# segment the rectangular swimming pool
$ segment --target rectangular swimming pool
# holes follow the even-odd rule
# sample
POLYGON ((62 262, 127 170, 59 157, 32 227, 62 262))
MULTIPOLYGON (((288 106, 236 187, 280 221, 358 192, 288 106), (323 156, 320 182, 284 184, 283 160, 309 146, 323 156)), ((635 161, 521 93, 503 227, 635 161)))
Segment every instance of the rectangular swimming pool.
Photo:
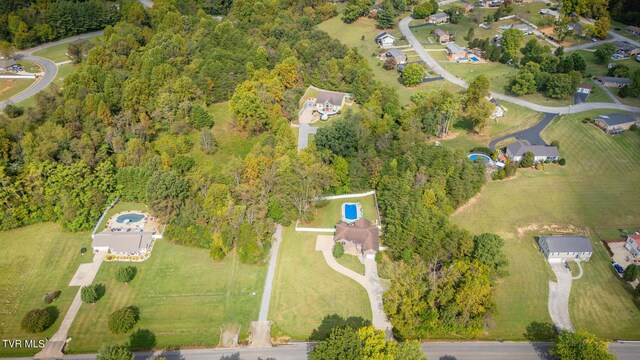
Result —
POLYGON ((357 210, 358 206, 355 204, 345 204, 345 219, 349 220, 350 221, 354 221, 358 219, 358 215, 357 210))

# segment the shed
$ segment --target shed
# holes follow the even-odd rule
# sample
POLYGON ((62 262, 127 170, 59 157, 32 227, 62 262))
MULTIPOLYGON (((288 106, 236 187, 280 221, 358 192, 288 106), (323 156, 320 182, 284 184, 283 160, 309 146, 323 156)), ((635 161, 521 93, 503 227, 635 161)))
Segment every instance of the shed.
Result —
POLYGON ((550 262, 558 262, 571 260, 578 261, 588 261, 594 252, 589 238, 579 235, 553 235, 551 236, 540 236, 538 242, 541 251, 550 262))

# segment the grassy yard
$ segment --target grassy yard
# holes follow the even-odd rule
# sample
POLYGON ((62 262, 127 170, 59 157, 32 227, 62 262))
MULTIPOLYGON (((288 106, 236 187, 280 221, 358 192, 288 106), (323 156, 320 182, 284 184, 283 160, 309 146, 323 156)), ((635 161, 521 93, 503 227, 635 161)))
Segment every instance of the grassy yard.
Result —
POLYGON ((55 62, 61 62, 66 61, 71 59, 66 55, 68 43, 63 43, 35 52, 33 55, 45 58, 55 62))
POLYGON ((280 335, 302 340, 308 338, 314 329, 320 325, 324 317, 328 315, 337 314, 345 318, 350 317, 360 317, 371 320, 371 311, 368 297, 364 288, 352 280, 336 272, 327 265, 321 252, 315 251, 316 233, 295 232, 292 226, 284 229, 275 276, 269 317, 275 324, 272 335, 280 335))
POLYGON ((336 261, 340 264, 352 270, 357 273, 364 275, 365 271, 365 267, 363 263, 355 256, 347 254, 345 254, 341 257, 336 259, 336 261))
POLYGON ((123 211, 139 211, 148 213, 152 213, 147 205, 139 203, 131 202, 127 202, 119 201, 111 208, 109 210, 98 227, 97 231, 99 232, 104 230, 108 221, 116 214, 123 211))
MULTIPOLYGON (((598 86, 597 87, 594 83, 593 88, 587 98, 587 102, 601 102, 610 103, 614 101, 598 86)), ((591 82, 585 82, 587 83, 591 83, 593 84, 592 80, 591 82)))
POLYGON ((6 100, 28 88, 30 86, 35 82, 35 79, 0 79, 0 101, 6 100))
POLYGON ((542 134, 546 141, 559 140, 561 155, 567 159, 567 166, 548 165, 544 171, 522 170, 512 179, 487 184, 480 195, 453 216, 454 222, 475 233, 492 232, 503 236, 507 244, 505 248, 511 262, 509 270, 511 274, 497 288, 498 317, 485 337, 493 339, 521 339, 527 324, 535 321, 549 322, 546 306, 548 292, 546 262, 538 252, 532 237, 539 233, 570 229, 590 232, 596 244, 596 253, 592 262, 585 265, 585 275, 572 287, 571 308, 574 325, 579 328, 585 328, 603 337, 640 339, 640 329, 634 324, 640 313, 633 303, 630 295, 608 268, 608 261, 598 241, 609 236, 616 228, 637 228, 640 209, 623 205, 640 201, 640 193, 630 191, 628 179, 640 176, 640 160, 637 156, 637 150, 640 146, 640 136, 636 133, 626 133, 615 137, 607 136, 593 125, 580 123, 583 118, 607 112, 603 110, 557 118, 542 134))
POLYGON ((104 343, 124 343, 130 334, 115 335, 110 333, 107 326, 108 317, 113 311, 126 306, 135 305, 139 308, 141 318, 135 329, 147 329, 154 333, 157 339, 157 348, 199 346, 217 346, 219 339, 221 326, 228 324, 240 324, 240 340, 247 337, 251 321, 257 320, 266 271, 266 265, 254 266, 240 264, 234 252, 223 261, 215 264, 210 258, 206 250, 179 246, 160 239, 156 244, 150 260, 136 264, 138 270, 137 275, 129 285, 116 282, 114 276, 116 269, 131 264, 111 262, 103 264, 94 283, 105 283, 106 295, 94 305, 83 304, 68 334, 74 339, 68 344, 71 353, 93 352, 104 343))
POLYGON ((317 207, 312 210, 314 218, 308 222, 300 222, 300 226, 315 227, 333 227, 342 220, 342 204, 347 203, 361 203, 364 217, 372 222, 378 219, 378 213, 373 195, 363 197, 344 199, 329 200, 320 202, 317 207))
MULTIPOLYGON (((92 261, 91 252, 82 256, 79 250, 83 247, 89 248, 91 239, 88 233, 66 233, 59 225, 52 223, 42 223, 0 233, 0 272, 1 276, 0 281, 0 304, 0 337, 4 339, 30 339, 37 340, 52 336, 59 326, 78 289, 68 285, 80 263, 92 261), (59 315, 54 325, 44 332, 39 334, 26 333, 21 327, 21 320, 29 310, 49 306, 42 301, 43 297, 46 293, 61 289, 61 297, 51 305, 57 308, 59 315)), ((38 349, 8 349, 0 346, 0 356, 29 356, 36 353, 38 349)))
POLYGON ((596 63, 595 57, 595 53, 591 51, 581 50, 576 51, 581 54, 587 62, 587 68, 585 74, 593 76, 606 76, 608 71, 608 64, 612 63, 616 65, 624 65, 628 67, 632 71, 640 68, 640 62, 635 61, 635 59, 628 58, 623 60, 610 60, 603 64, 596 63))

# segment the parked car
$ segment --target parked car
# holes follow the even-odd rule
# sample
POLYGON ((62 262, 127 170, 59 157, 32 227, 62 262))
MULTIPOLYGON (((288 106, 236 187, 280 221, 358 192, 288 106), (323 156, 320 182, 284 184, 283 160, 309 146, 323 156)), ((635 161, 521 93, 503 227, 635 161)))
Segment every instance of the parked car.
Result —
POLYGON ((593 42, 597 42, 598 40, 598 39, 594 37, 595 38, 591 38, 592 43, 593 42))
POLYGON ((621 277, 624 272, 624 270, 621 265, 617 264, 618 263, 613 263, 613 266, 617 273, 618 273, 621 277))

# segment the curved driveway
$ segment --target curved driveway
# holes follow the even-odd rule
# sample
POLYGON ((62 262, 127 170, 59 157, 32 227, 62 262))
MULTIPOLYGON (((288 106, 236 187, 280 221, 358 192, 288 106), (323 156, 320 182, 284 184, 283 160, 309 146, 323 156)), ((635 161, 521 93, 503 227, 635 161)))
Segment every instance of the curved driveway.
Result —
MULTIPOLYGON (((633 112, 640 112, 640 108, 622 104, 602 103, 585 103, 560 107, 545 106, 537 104, 515 97, 493 92, 491 92, 491 96, 497 99, 505 101, 528 108, 532 110, 547 113, 563 114, 574 113, 599 109, 614 109, 633 112)), ((444 78, 444 79, 462 87, 467 88, 469 84, 448 72, 438 64, 424 48, 411 31, 408 24, 413 20, 410 15, 401 20, 399 24, 400 31, 406 38, 409 43, 424 62, 434 71, 444 78)))

